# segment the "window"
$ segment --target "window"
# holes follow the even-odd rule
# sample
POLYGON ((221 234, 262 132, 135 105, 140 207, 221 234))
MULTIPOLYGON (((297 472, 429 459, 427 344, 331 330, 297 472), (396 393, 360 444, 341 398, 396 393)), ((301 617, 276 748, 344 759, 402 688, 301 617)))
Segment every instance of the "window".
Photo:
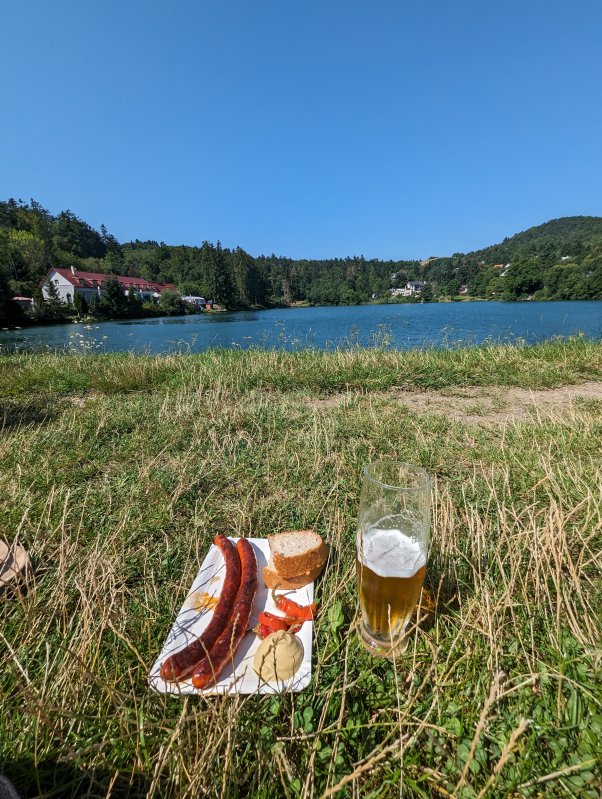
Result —
POLYGON ((72 298, 70 293, 66 293, 66 300, 68 304, 71 304, 72 300, 72 298))

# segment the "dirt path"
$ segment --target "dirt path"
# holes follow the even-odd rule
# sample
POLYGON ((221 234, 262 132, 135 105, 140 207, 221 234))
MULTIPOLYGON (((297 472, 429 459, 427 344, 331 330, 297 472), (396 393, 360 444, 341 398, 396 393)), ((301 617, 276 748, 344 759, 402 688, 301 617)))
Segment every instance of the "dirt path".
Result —
MULTIPOLYGON (((602 402, 602 382, 592 381, 576 385, 571 385, 550 389, 528 389, 498 386, 478 387, 455 387, 439 391, 418 391, 399 388, 378 394, 379 399, 389 399, 417 412, 439 414, 460 422, 496 424, 537 417, 553 418, 572 407, 577 400, 597 400, 602 402)), ((336 407, 344 402, 349 394, 339 394, 322 399, 309 401, 310 406, 316 409, 336 407)))

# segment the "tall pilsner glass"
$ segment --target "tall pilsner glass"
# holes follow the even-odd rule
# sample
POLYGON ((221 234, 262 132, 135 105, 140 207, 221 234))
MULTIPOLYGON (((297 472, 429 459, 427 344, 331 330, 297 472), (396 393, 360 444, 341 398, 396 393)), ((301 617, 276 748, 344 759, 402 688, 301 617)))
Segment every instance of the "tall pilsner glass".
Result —
POLYGON ((375 655, 392 658, 404 652, 407 647, 405 632, 417 602, 425 575, 430 535, 431 486, 429 476, 423 469, 403 463, 383 460, 367 466, 364 471, 358 522, 356 575, 361 611, 360 637, 363 644, 375 655))

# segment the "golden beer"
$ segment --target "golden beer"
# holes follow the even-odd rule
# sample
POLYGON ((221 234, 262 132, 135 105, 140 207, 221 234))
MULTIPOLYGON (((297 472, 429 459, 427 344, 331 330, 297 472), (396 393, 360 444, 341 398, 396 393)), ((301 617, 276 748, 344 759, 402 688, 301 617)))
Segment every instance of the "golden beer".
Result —
POLYGON ((406 534, 397 528, 374 527, 367 530, 358 542, 358 555, 356 561, 356 574, 362 618, 360 637, 370 650, 391 657, 404 652, 407 646, 405 631, 419 597, 426 570, 426 555, 423 546, 416 537, 406 534))
POLYGON ((358 631, 361 643, 375 656, 395 658, 407 649, 406 629, 417 603, 425 576, 430 538, 430 478, 423 469, 406 463, 383 460, 369 465, 364 470, 358 517, 356 548, 356 578, 361 614, 361 619, 358 631))
POLYGON ((411 577, 383 577, 356 559, 357 580, 359 587, 359 598, 364 624, 368 633, 374 638, 389 644, 396 641, 407 625, 417 604, 426 571, 426 565, 421 566, 411 577))

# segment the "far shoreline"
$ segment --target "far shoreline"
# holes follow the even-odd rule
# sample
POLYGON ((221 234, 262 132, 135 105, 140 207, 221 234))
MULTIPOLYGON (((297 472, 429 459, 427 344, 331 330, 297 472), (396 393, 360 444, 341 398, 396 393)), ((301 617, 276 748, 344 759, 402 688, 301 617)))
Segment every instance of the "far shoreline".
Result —
POLYGON ((456 305, 480 303, 510 305, 523 305, 527 303, 531 305, 556 304, 564 302, 579 303, 589 303, 602 302, 600 299, 533 299, 529 298, 512 300, 508 299, 473 297, 463 297, 456 299, 434 299, 427 301, 414 300, 388 301, 381 302, 373 301, 350 304, 311 304, 303 302, 231 309, 223 308, 195 313, 155 316, 144 316, 123 318, 94 318, 86 317, 82 319, 69 318, 50 322, 30 324, 24 323, 0 328, 0 333, 24 330, 62 327, 75 324, 88 325, 103 324, 109 322, 116 323, 139 322, 168 319, 191 318, 206 316, 222 316, 226 314, 237 314, 279 310, 315 309, 320 308, 363 308, 367 307, 456 305))

